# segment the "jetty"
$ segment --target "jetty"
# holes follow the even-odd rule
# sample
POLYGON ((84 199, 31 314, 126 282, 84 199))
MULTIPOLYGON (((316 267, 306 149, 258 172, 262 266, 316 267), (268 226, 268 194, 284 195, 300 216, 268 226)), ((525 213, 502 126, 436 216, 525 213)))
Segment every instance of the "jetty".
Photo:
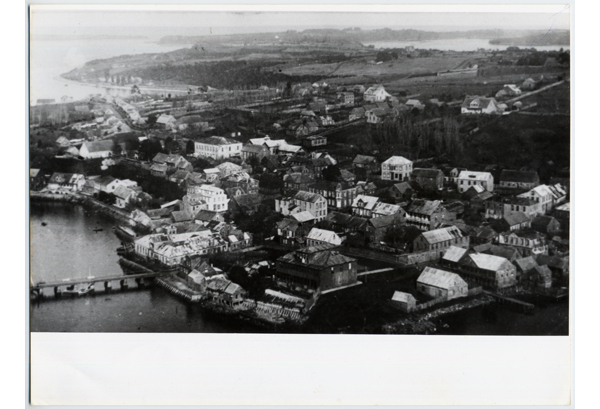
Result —
POLYGON ((520 311, 527 313, 532 313, 535 307, 534 304, 529 303, 516 299, 505 296, 487 291, 482 291, 486 294, 494 298, 497 303, 511 306, 516 308, 520 311))
POLYGON ((106 292, 111 290, 114 284, 122 290, 128 289, 131 284, 135 283, 137 288, 143 288, 148 284, 152 283, 154 279, 165 274, 161 272, 148 273, 125 275, 121 275, 98 277, 91 276, 82 278, 67 278, 59 281, 31 283, 30 288, 31 297, 36 299, 45 295, 43 292, 44 289, 52 289, 55 298, 59 297, 68 289, 72 289, 76 286, 80 286, 93 287, 95 292, 94 284, 99 283, 103 283, 104 291, 106 292))

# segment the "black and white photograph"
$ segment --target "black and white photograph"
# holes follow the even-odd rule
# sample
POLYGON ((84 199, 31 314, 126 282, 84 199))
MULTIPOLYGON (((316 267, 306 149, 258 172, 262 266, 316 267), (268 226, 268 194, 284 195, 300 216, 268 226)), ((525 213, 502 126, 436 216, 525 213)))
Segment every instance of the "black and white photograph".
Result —
POLYGON ((402 341, 418 337, 566 337, 570 336, 571 54, 571 12, 569 4, 491 9, 403 10, 254 10, 108 6, 36 5, 29 6, 29 329, 31 333, 247 334, 322 336, 374 335, 402 341))

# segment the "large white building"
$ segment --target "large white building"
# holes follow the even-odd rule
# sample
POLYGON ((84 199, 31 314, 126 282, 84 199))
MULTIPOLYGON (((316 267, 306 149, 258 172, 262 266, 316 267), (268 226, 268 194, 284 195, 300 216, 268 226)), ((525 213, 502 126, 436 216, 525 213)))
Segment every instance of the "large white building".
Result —
POLYGON ((195 156, 200 156, 209 157, 215 159, 223 159, 241 155, 242 143, 234 140, 218 136, 212 136, 195 142, 195 156))
POLYGON ((195 186, 188 189, 188 193, 189 199, 194 199, 191 201, 198 202, 204 201, 207 207, 201 210, 208 210, 218 212, 226 212, 228 209, 228 204, 229 200, 224 190, 211 185, 202 185, 198 186, 195 186))
POLYGON ((276 211, 285 215, 289 215, 307 211, 315 218, 315 221, 323 220, 327 215, 328 211, 327 204, 327 200, 322 195, 305 191, 298 191, 294 197, 275 199, 276 211))
POLYGON ((384 101, 389 97, 391 97, 391 95, 385 91, 383 85, 378 84, 369 88, 364 92, 363 97, 364 101, 371 102, 380 102, 384 101))
POLYGON ((462 193, 466 191, 473 186, 479 186, 483 187, 486 191, 492 192, 494 187, 494 179, 492 174, 488 172, 461 171, 457 179, 458 192, 462 193))
POLYGON ((403 181, 408 180, 413 170, 413 162, 403 157, 399 156, 393 156, 381 163, 382 172, 381 179, 386 180, 403 181))

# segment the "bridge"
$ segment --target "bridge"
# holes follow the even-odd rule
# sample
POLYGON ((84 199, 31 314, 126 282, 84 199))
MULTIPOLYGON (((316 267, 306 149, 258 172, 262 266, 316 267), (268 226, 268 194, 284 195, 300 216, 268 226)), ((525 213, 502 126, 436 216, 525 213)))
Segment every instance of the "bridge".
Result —
POLYGON ((113 282, 118 284, 121 289, 127 289, 129 286, 128 282, 132 280, 136 282, 138 289, 144 286, 145 282, 166 274, 165 272, 153 272, 151 273, 146 273, 126 275, 119 275, 99 277, 92 276, 81 278, 69 278, 58 281, 31 283, 30 290, 34 297, 41 296, 43 295, 43 289, 52 288, 55 296, 60 296, 63 288, 69 287, 73 288, 77 285, 93 286, 96 283, 104 283, 104 287, 105 291, 110 290, 113 282))

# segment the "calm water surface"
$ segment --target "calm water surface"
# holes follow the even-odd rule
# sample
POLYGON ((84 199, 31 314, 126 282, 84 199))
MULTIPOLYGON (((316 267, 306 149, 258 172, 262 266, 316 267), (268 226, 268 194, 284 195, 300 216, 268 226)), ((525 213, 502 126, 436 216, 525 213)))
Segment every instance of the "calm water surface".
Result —
MULTIPOLYGON (((30 331, 69 332, 198 332, 218 333, 227 332, 264 332, 265 329, 211 314, 184 303, 161 288, 155 287, 150 289, 119 291, 91 296, 34 302, 30 303, 30 331)), ((83 278, 91 275, 97 277, 124 274, 118 264, 117 248, 121 243, 112 231, 112 220, 78 205, 55 203, 31 203, 31 244, 30 263, 31 277, 34 282, 61 280, 65 278, 83 278)))

